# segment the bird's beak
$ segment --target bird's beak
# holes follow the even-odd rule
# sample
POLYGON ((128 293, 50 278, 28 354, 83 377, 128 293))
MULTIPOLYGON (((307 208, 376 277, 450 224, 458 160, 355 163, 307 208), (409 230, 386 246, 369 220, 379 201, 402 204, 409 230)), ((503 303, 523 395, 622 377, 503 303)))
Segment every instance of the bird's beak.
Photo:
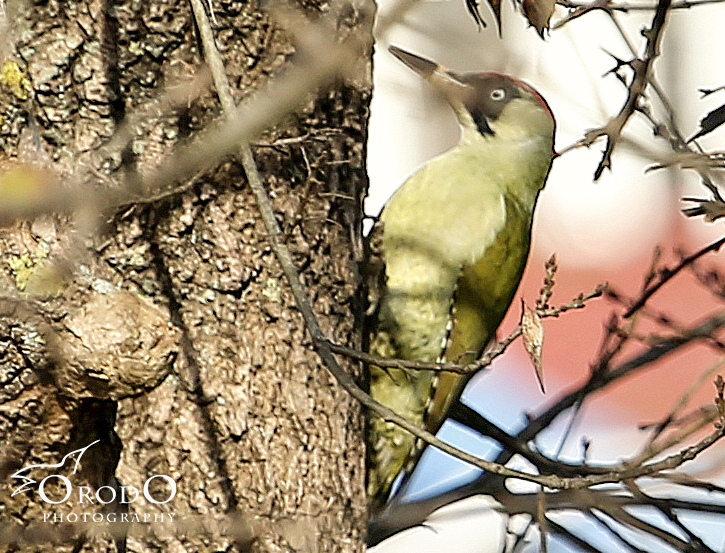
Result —
POLYGON ((455 108, 459 107, 464 99, 470 92, 469 86, 458 80, 455 76, 440 64, 404 50, 396 46, 390 46, 389 51, 396 57, 433 85, 448 101, 455 108))

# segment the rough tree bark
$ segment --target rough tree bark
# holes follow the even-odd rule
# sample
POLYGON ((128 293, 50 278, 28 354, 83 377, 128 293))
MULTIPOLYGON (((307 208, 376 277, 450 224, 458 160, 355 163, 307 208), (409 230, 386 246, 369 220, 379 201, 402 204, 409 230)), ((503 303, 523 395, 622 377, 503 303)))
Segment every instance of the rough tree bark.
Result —
MULTIPOLYGON (((315 354, 268 241, 238 159, 230 158, 198 177, 185 190, 102 214, 91 204, 79 214, 42 215, 31 221, 3 221, 0 231, 0 437, 0 541, 8 551, 362 551, 365 525, 363 419, 360 407, 331 379, 315 354), (121 490, 139 489, 152 475, 168 475, 176 484, 176 495, 168 503, 122 502, 121 490), (97 441, 83 453, 77 474, 72 461, 59 468, 35 468, 33 487, 13 496, 20 482, 11 475, 31 465, 60 463, 66 454, 97 441), (67 501, 49 505, 40 495, 38 483, 49 474, 66 475, 74 490, 67 501), (97 513, 120 524, 76 524, 72 513, 97 513), (92 489, 88 497, 77 495, 81 485, 92 489)), ((194 20, 187 2, 40 0, 29 5, 7 5, 10 25, 1 60, 20 72, 0 83, 0 175, 26 175, 43 195, 43 174, 72 183, 81 170, 96 175, 94 186, 112 189, 141 187, 144 179, 178 144, 191 141, 221 111, 213 90, 168 113, 146 108, 180 78, 196 71, 201 61, 194 20), (100 156, 97 149, 143 109, 129 142, 100 156)), ((365 191, 364 150, 371 83, 368 72, 357 82, 338 83, 263 137, 253 150, 290 248, 326 334, 337 342, 357 344, 357 280, 353 244, 360 231, 361 203, 365 191)), ((256 1, 213 1, 216 37, 238 102, 281 70, 296 48, 256 1)), ((306 14, 369 34, 371 23, 327 4, 304 3, 306 14)), ((155 478, 147 492, 161 502, 172 492, 167 479, 155 478)), ((53 501, 64 497, 64 481, 51 477, 43 493, 53 501)))

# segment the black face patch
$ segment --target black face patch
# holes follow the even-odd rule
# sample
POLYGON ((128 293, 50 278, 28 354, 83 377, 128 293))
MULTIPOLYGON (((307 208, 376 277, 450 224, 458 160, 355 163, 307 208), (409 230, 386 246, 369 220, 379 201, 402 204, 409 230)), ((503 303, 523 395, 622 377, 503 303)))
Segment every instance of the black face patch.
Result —
POLYGON ((470 111, 470 108, 469 111, 477 128, 479 133, 483 135, 493 135, 494 133, 490 126, 486 117, 481 111, 470 111))
POLYGON ((495 121, 500 115, 504 107, 511 101, 517 98, 521 98, 521 92, 511 79, 501 75, 489 73, 468 73, 466 74, 451 74, 458 80, 471 88, 471 93, 464 99, 463 104, 471 115, 481 134, 493 135, 493 133, 488 121, 495 121))

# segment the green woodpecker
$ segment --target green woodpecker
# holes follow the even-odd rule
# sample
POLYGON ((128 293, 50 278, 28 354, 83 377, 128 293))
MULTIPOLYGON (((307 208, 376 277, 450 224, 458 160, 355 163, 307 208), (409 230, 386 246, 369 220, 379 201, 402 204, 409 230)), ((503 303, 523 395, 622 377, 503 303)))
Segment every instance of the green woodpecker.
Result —
MULTIPOLYGON (((493 337, 513 298, 527 260, 534 207, 552 164, 555 121, 546 101, 530 86, 509 76, 493 73, 454 73, 433 62, 393 46, 389 51, 431 83, 451 105, 462 128, 458 145, 427 163, 404 182, 384 207, 370 242, 380 248, 379 295, 368 325, 370 353, 383 357, 411 360, 466 363, 474 361, 493 337)), ((452 373, 369 367, 371 397, 433 434, 442 424, 451 405, 461 393, 466 378, 452 373)), ((373 511, 379 510, 387 499, 394 480, 403 471, 409 472, 421 449, 414 436, 394 424, 373 416, 369 425, 368 458, 368 489, 373 511)))

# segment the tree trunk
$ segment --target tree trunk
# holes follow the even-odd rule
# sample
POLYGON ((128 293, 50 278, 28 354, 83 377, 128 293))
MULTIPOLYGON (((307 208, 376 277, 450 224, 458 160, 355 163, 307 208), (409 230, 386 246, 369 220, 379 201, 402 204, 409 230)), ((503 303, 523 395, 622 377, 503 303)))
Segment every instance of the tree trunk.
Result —
MULTIPOLYGON (((2 461, 0 479, 0 536, 8 551, 362 551, 365 526, 363 419, 360 407, 334 382, 315 353, 266 234, 239 160, 229 158, 175 191, 108 211, 93 203, 65 215, 39 215, 31 221, 5 221, 0 233, 0 343, 2 461), (34 480, 26 490, 15 495, 24 474, 34 480)), ((46 175, 65 183, 71 195, 81 170, 95 175, 94 187, 143 193, 144 180, 179 144, 190 143, 221 112, 213 89, 168 110, 159 99, 202 63, 193 15, 187 2, 120 2, 48 0, 10 10, 4 68, 17 69, 16 77, 0 79, 0 194, 3 175, 30 175, 21 190, 38 187, 43 198, 46 175), (128 140, 118 139, 124 125, 132 130, 128 140)), ((327 337, 337 342, 359 345, 356 249, 365 190, 364 154, 371 83, 368 62, 364 78, 333 86, 258 141, 253 151, 289 248, 327 337)), ((214 3, 214 30, 237 103, 275 76, 295 50, 287 34, 255 3, 224 1, 214 3)), ((321 5, 304 5, 307 14, 370 35, 370 22, 358 23, 321 5)))

